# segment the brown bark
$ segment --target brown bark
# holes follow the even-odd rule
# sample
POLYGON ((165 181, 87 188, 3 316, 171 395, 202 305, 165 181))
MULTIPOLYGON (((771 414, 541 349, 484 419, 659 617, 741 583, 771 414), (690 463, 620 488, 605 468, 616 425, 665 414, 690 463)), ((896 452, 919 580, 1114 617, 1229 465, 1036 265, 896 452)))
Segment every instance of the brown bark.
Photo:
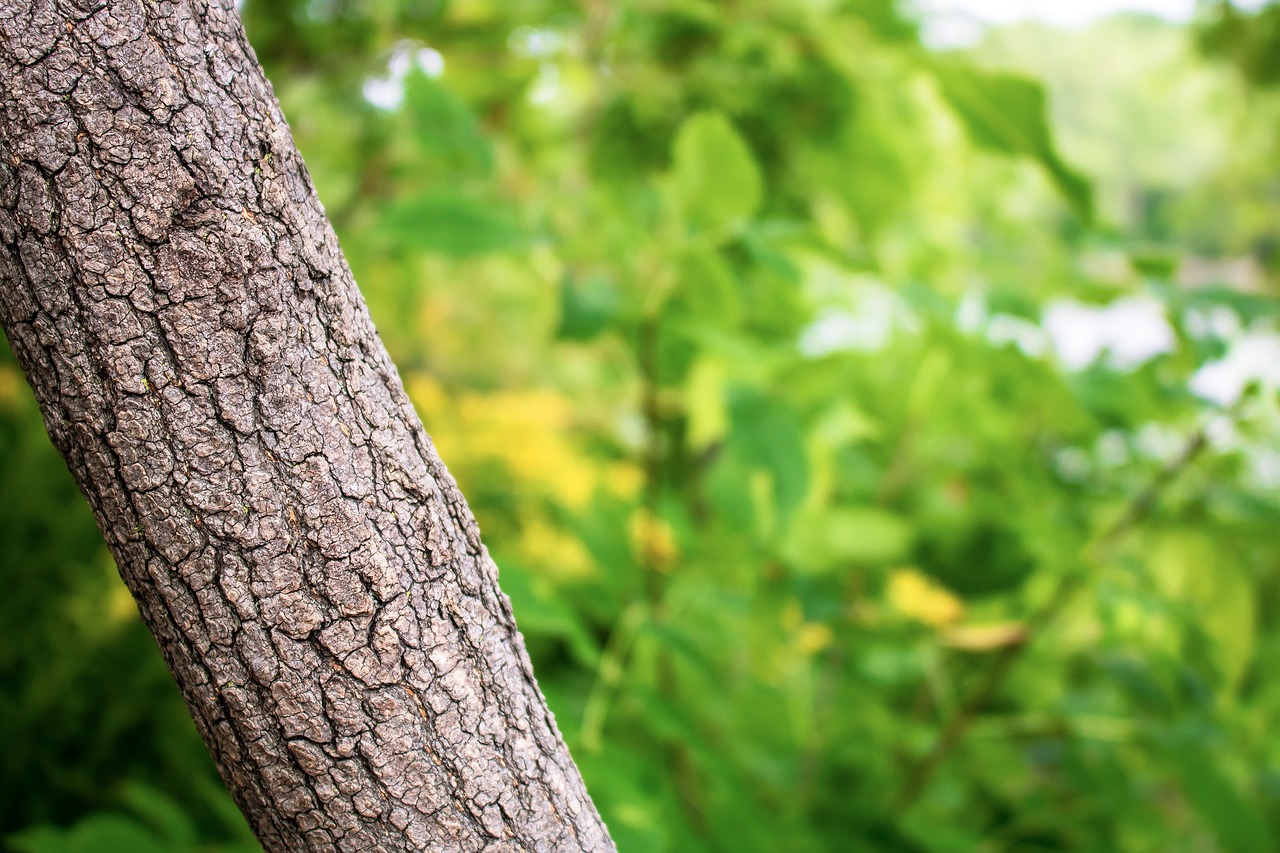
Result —
POLYGON ((0 320, 39 400, 50 435, 79 483, 225 780, 261 841, 270 850, 613 850, 613 846, 555 727, 471 513, 431 445, 375 332, 276 102, 227 0, 0 0, 0 320))

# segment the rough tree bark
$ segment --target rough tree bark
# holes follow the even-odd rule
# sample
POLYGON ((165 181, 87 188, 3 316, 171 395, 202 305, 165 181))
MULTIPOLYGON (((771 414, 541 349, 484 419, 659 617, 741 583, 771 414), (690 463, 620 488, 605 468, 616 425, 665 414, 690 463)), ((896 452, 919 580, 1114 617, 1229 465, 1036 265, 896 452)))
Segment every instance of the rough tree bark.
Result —
POLYGON ((228 0, 0 0, 0 321, 41 405, 48 431, 78 482, 231 792, 268 851, 609 850, 614 848, 549 714, 473 517, 422 428, 376 333, 281 113, 228 0))

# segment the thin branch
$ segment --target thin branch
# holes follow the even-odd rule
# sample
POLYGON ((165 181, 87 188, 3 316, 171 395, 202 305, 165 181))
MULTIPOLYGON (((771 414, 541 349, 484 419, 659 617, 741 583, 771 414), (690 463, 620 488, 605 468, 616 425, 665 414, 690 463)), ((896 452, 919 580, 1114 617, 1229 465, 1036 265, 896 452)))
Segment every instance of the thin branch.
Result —
POLYGON ((585 704, 582 718, 580 738, 584 748, 593 753, 599 753, 603 745, 603 734, 610 701, 622 679, 633 644, 641 629, 649 619, 650 610, 646 600, 636 600, 626 607, 613 627, 598 665, 596 678, 585 704))
MULTIPOLYGON (((1029 646, 1058 616, 1085 579, 1085 569, 1079 568, 1063 576, 1044 605, 1027 620, 1024 642, 1004 647, 998 651, 970 696, 950 719, 932 748, 913 768, 890 805, 894 811, 902 811, 914 804, 927 788, 937 770, 948 760, 970 729, 980 711, 1000 689, 1012 668, 1029 646)), ((1169 485, 1194 462, 1207 445, 1207 436, 1201 428, 1193 434, 1177 457, 1162 469, 1133 499, 1118 517, 1086 547, 1084 565, 1090 565, 1106 559, 1124 537, 1147 517, 1169 485)))

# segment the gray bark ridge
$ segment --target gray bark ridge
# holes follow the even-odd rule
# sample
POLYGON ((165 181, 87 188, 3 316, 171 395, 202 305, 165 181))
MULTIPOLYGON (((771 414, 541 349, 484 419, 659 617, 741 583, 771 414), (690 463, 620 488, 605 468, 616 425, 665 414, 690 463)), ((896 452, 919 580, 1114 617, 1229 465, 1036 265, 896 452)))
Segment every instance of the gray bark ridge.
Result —
POLYGON ((232 794, 267 851, 534 850, 614 850, 548 710, 476 523, 411 407, 337 244, 273 93, 250 49, 230 0, 0 0, 0 321, 40 403, 48 431, 78 482, 232 794))

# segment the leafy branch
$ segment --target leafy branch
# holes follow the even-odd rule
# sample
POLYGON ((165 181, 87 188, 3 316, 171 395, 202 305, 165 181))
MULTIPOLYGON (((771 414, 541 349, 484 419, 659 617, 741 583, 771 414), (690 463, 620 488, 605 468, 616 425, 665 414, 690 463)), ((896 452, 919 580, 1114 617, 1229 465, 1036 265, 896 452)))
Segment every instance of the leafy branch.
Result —
POLYGON ((1081 566, 1063 575, 1046 602, 1026 620, 1023 642, 1005 646, 997 652, 969 697, 951 717, 933 747, 914 766, 893 799, 891 807, 896 813, 913 805, 927 789, 934 776, 960 745, 981 711, 1004 684, 1013 667, 1033 641, 1053 623, 1086 579, 1088 566, 1097 564, 1111 556, 1118 544, 1148 516, 1170 484, 1192 465, 1207 445, 1206 433, 1202 427, 1190 437, 1176 458, 1159 471, 1152 479, 1129 503, 1121 514, 1085 548, 1081 566))

